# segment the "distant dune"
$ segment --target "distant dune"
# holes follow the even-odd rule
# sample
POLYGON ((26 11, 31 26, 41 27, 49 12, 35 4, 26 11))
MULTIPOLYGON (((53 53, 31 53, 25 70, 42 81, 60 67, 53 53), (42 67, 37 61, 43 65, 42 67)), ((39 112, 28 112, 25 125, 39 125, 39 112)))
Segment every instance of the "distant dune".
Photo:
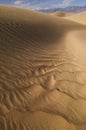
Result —
POLYGON ((28 10, 15 7, 5 6, 1 5, 0 8, 0 130, 86 130, 86 26, 83 24, 59 17, 55 17, 51 15, 28 10))
POLYGON ((60 17, 65 17, 73 15, 74 13, 65 12, 61 12, 57 11, 59 12, 54 12, 49 14, 60 17))
POLYGON ((78 13, 74 15, 68 17, 68 19, 73 20, 73 21, 81 23, 86 25, 86 12, 80 12, 82 13, 78 13))

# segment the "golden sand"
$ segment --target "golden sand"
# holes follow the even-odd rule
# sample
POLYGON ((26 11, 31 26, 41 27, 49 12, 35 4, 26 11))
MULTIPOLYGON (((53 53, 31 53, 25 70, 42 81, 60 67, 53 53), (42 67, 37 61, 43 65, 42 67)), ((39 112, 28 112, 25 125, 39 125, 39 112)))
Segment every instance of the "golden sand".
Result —
POLYGON ((37 12, 19 8, 1 5, 0 8, 0 130, 86 130, 86 26, 80 23, 58 17, 54 17, 48 14, 44 14, 37 12))

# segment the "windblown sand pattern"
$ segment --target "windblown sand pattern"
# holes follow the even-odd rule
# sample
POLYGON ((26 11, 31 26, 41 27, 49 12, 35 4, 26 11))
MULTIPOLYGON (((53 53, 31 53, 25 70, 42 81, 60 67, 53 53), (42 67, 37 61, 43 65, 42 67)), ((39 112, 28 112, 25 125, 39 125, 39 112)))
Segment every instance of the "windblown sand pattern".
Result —
POLYGON ((61 18, 54 17, 47 14, 44 14, 28 10, 22 9, 6 6, 0 6, 0 130, 86 130, 86 26, 82 24, 61 18))

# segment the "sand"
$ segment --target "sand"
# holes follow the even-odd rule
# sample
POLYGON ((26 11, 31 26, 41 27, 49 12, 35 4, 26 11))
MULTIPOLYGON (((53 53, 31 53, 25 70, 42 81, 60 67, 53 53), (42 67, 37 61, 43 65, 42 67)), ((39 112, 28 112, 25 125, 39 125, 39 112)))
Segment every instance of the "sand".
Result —
POLYGON ((71 16, 67 16, 67 19, 69 19, 79 23, 85 24, 86 26, 86 12, 80 12, 82 13, 78 13, 71 16))
POLYGON ((49 13, 49 14, 60 17, 66 17, 74 15, 76 13, 68 12, 62 12, 56 11, 58 12, 49 13))
POLYGON ((58 17, 54 17, 51 15, 37 12, 20 8, 0 5, 0 130, 86 130, 86 69, 86 25, 66 19, 58 17))

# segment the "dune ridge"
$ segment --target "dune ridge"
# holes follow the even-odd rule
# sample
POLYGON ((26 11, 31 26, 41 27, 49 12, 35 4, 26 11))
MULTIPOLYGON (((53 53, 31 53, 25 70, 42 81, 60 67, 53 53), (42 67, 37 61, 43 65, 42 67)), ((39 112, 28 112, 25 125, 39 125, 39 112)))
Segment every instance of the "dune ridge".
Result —
POLYGON ((86 12, 80 12, 82 13, 78 13, 71 16, 67 16, 67 19, 69 19, 79 23, 85 24, 86 26, 86 12))
POLYGON ((85 95, 86 87, 86 79, 85 81, 86 73, 86 66, 85 68, 86 63, 85 56, 86 56, 85 51, 83 52, 84 45, 86 38, 82 38, 86 33, 86 26, 82 24, 65 19, 54 17, 47 14, 43 14, 38 12, 28 10, 14 7, 0 5, 0 73, 1 71, 0 78, 0 130, 44 130, 53 130, 58 129, 63 130, 85 130, 86 126, 86 93, 85 95), (79 56, 80 49, 82 50, 79 56), (83 106, 81 111, 80 106, 83 106))

